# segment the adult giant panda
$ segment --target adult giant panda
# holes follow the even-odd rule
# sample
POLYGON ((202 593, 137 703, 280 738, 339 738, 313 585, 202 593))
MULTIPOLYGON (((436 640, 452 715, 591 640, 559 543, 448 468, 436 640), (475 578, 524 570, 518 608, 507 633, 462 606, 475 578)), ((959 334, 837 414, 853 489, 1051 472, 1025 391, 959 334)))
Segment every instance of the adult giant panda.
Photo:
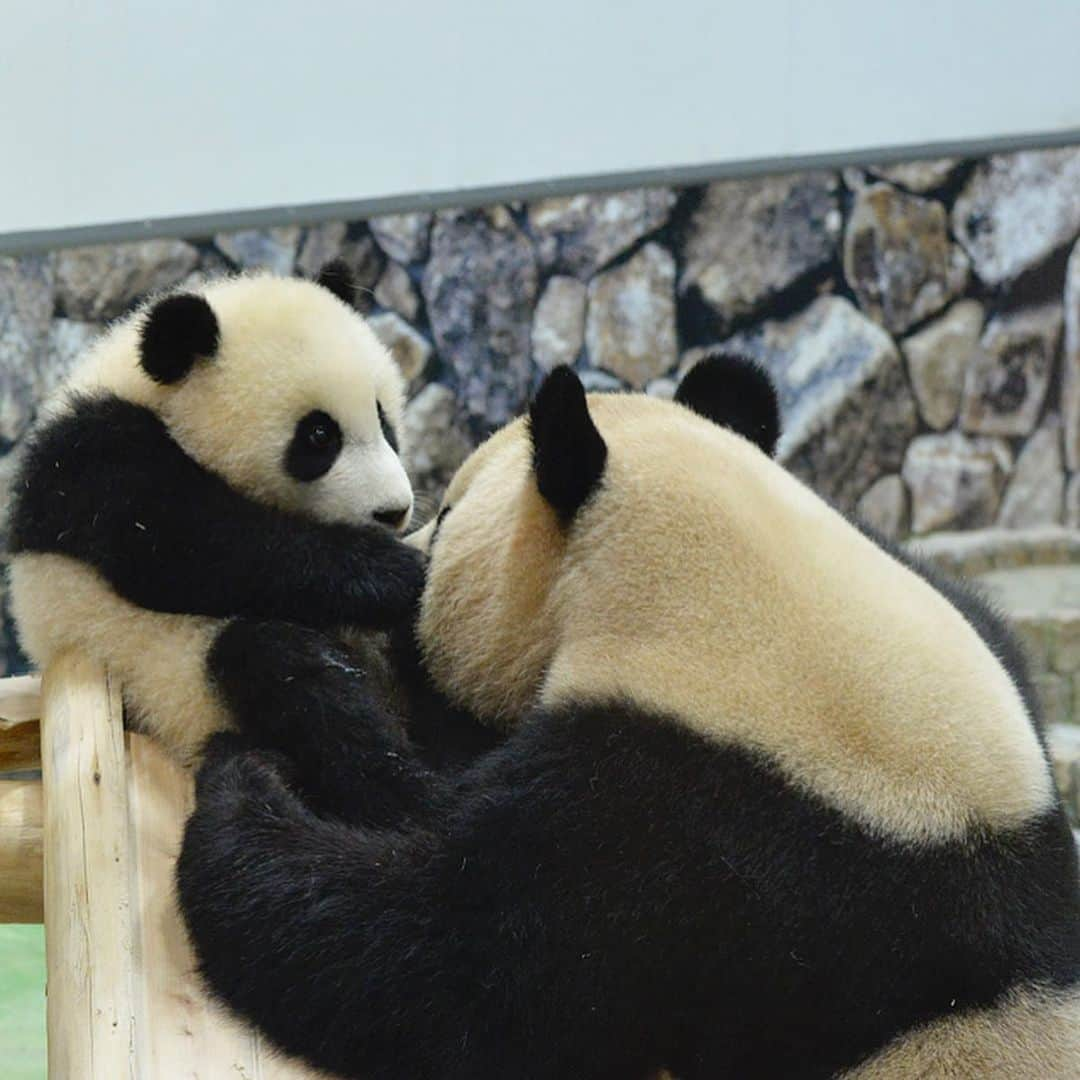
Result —
POLYGON ((529 414, 492 437, 459 470, 437 518, 417 538, 431 558, 416 631, 429 677, 455 703, 508 734, 462 772, 430 772, 382 709, 349 654, 319 633, 239 620, 216 640, 209 663, 244 735, 218 736, 208 751, 178 869, 179 896, 207 983, 228 1005, 266 1030, 284 1048, 343 1075, 369 1078, 643 1078, 663 1067, 682 1078, 1070 1078, 1080 1075, 1080 913, 1075 846, 1053 786, 1017 656, 1001 623, 975 599, 954 590, 955 604, 769 459, 777 433, 775 395, 752 364, 714 359, 690 371, 673 404, 640 396, 586 396, 572 371, 558 368, 541 387, 529 414))
POLYGON ((11 596, 20 639, 27 655, 43 669, 61 650, 78 649, 108 664, 121 680, 131 717, 185 758, 228 719, 204 677, 205 652, 225 615, 263 615, 317 626, 385 627, 411 608, 422 584, 422 558, 395 537, 409 522, 413 494, 396 448, 405 388, 396 364, 349 302, 353 291, 345 265, 331 262, 316 282, 259 275, 219 279, 197 290, 158 297, 107 332, 77 367, 33 433, 15 485, 11 523, 11 596))

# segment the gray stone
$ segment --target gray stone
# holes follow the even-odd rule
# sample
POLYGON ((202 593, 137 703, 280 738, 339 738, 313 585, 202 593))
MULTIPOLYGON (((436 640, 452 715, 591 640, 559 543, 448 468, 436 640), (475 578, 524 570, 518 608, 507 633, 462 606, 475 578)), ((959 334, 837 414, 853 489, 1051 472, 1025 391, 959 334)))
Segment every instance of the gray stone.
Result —
POLYGON ((293 272, 300 240, 300 229, 296 225, 278 228, 243 230, 237 232, 217 234, 214 239, 217 248, 239 267, 246 270, 261 269, 283 276, 290 276, 293 272))
POLYGON ((833 259, 842 224, 836 175, 831 173, 815 172, 779 177, 717 182, 708 186, 702 200, 690 218, 684 253, 684 267, 679 285, 682 294, 695 290, 726 327, 732 319, 754 312, 767 300, 833 259))
POLYGON ((180 280, 177 287, 184 290, 199 290, 210 282, 237 273, 224 257, 216 252, 202 252, 197 268, 180 280))
POLYGON ((51 255, 25 255, 16 257, 0 256, 0 439, 13 441, 21 435, 32 419, 37 397, 34 372, 47 354, 49 330, 54 308, 55 258, 51 255))
POLYGON ((1080 473, 1074 473, 1070 478, 1066 487, 1064 509, 1064 524, 1071 529, 1080 529, 1080 473))
POLYGON ((1062 399, 1066 461, 1071 470, 1080 470, 1080 241, 1074 247, 1068 260, 1064 293, 1064 365, 1062 399))
POLYGON ((1065 481, 1061 445, 1061 423, 1057 416, 1051 414, 1028 440, 1017 458, 1015 468, 1003 498, 998 520, 1002 526, 1013 528, 1058 524, 1062 522, 1065 481))
POLYGON ((575 278, 567 276, 553 276, 548 282, 537 305, 532 326, 532 356, 538 367, 546 371, 561 364, 573 364, 582 349, 584 342, 587 291, 585 285, 575 278))
POLYGON ((88 321, 104 321, 122 314, 148 294, 176 285, 194 270, 199 261, 199 252, 192 245, 176 240, 154 240, 129 244, 96 246, 64 250, 57 255, 56 272, 57 294, 61 313, 71 318, 88 321))
POLYGON ((364 235, 353 240, 344 242, 340 252, 340 257, 350 269, 355 287, 355 306, 364 314, 371 310, 374 300, 374 290, 382 274, 386 258, 370 236, 364 235))
POLYGON ((433 350, 428 340, 395 312, 385 312, 368 317, 368 322, 382 343, 389 349, 408 383, 413 386, 424 373, 433 350))
POLYGON ((856 505, 856 513, 859 519, 889 539, 896 539, 905 535, 909 528, 909 512, 907 491, 902 478, 897 474, 891 474, 880 478, 865 492, 856 505))
POLYGON ((621 380, 607 372, 594 369, 584 369, 579 374, 580 379, 586 391, 592 393, 603 393, 620 392, 626 389, 625 385, 621 380))
POLYGON ((343 222, 329 222, 306 228, 296 258, 296 270, 301 276, 314 279, 325 265, 340 254, 347 232, 347 224, 343 222))
POLYGON ((104 327, 98 324, 56 318, 49 327, 48 344, 43 361, 35 371, 35 393, 39 401, 46 399, 65 379, 78 359, 101 334, 104 327))
POLYGON ((966 255, 949 240, 946 214, 942 204, 898 191, 889 185, 880 183, 865 188, 857 194, 844 241, 844 273, 864 311, 894 333, 901 333, 940 309, 965 288, 968 270, 966 255))
POLYGON ((420 298, 406 269, 396 262, 388 262, 375 288, 375 300, 382 306, 398 313, 407 320, 412 321, 416 319, 420 309, 420 298))
POLYGON ((500 426, 519 412, 527 399, 531 375, 530 354, 531 317, 538 286, 537 268, 530 242, 506 210, 498 206, 493 210, 449 211, 438 214, 432 231, 431 254, 423 276, 423 293, 438 352, 454 372, 459 398, 466 413, 484 430, 500 426))
POLYGON ((874 177, 870 176, 864 169, 854 166, 849 166, 841 169, 841 176, 844 184, 850 192, 857 192, 874 182, 874 177))
POLYGON ((430 382, 406 406, 403 427, 403 439, 406 450, 407 467, 417 489, 433 497, 439 494, 459 466, 472 450, 473 444, 460 420, 456 398, 450 389, 440 384, 430 382))
POLYGON ((870 170, 877 176, 916 194, 924 194, 942 187, 950 177, 960 163, 960 158, 938 158, 890 165, 875 166, 870 170))
POLYGON ((912 496, 912 530, 917 534, 949 528, 974 528, 990 524, 996 515, 1005 478, 1011 470, 1011 456, 1007 444, 1000 439, 970 438, 955 430, 946 434, 923 435, 913 439, 904 458, 902 474, 912 496))
POLYGON ((665 187, 607 193, 589 194, 543 199, 531 204, 528 211, 529 226, 536 240, 539 259, 544 269, 569 274, 586 280, 642 238, 665 224, 676 199, 675 193, 665 187))
POLYGON ((390 258, 405 264, 421 261, 427 256, 429 248, 429 237, 433 215, 429 212, 415 212, 378 217, 369 221, 369 228, 377 243, 390 258))
POLYGON ((1074 674, 1080 659, 1080 567, 1074 563, 1053 562, 1040 565, 1028 565, 979 573, 976 580, 1009 616, 1027 624, 1030 635, 1034 637, 1037 629, 1042 644, 1035 652, 1041 667, 1063 674, 1074 674))
POLYGON ((653 380, 646 386, 645 391, 648 395, 665 400, 673 400, 678 384, 675 379, 667 377, 662 377, 653 380))
POLYGON ((982 336, 979 348, 967 370, 961 409, 961 425, 966 431, 994 435, 1026 435, 1034 429, 1049 386, 1062 325, 1062 305, 1055 303, 998 316, 990 320, 982 336))
POLYGON ((1042 715, 1045 723, 1052 727, 1072 723, 1072 687, 1070 679, 1052 672, 1039 672, 1032 675, 1032 683, 1042 707, 1042 715))
MULTIPOLYGON (((1072 606, 1054 613, 1053 649, 1051 659, 1052 668, 1059 673, 1075 676, 1080 669, 1080 608, 1075 602, 1072 606)), ((1079 582, 1076 577, 1076 567, 1070 569, 1074 579, 1074 592, 1079 582)), ((1070 572, 1061 569, 1061 573, 1070 572)))
POLYGON ((909 376, 921 414, 928 425, 935 430, 943 430, 951 425, 955 419, 960 405, 965 373, 977 352, 984 319, 983 306, 974 300, 964 300, 956 303, 942 316, 902 342, 901 347, 907 361, 909 376))
POLYGON ((953 207, 953 232, 970 255, 977 275, 988 285, 996 286, 1014 279, 1074 239, 1080 228, 1080 149, 1072 148, 995 156, 980 162, 953 207))
POLYGON ((965 532, 939 533, 920 540, 917 546, 919 552, 949 573, 970 576, 983 574, 988 571, 1021 567, 1057 567, 1080 564, 1080 533, 1058 526, 1042 526, 1023 530, 1010 530, 996 527, 965 532))
MULTIPOLYGON (((1048 729, 1047 738, 1055 779, 1068 815, 1074 826, 1080 823, 1080 728, 1072 723, 1055 725, 1048 729)), ((1080 835, 1076 838, 1080 843, 1080 835)))
POLYGON ((660 244, 649 243, 626 262, 598 276, 590 284, 586 339, 591 363, 612 373, 636 389, 642 389, 651 379, 661 376, 675 366, 677 359, 674 286, 675 282, 675 260, 660 244))
MULTIPOLYGON (((7 545, 7 531, 8 517, 11 507, 11 489, 22 458, 22 448, 26 444, 20 444, 20 446, 0 456, 0 564, 7 545)), ((4 573, 0 572, 0 590, 3 586, 4 573)), ((0 653, 4 646, 0 645, 0 653)))
MULTIPOLYGON (((727 339, 720 347, 749 354, 769 368, 776 382, 782 406, 784 432, 778 450, 778 457, 815 489, 848 511, 879 476, 899 470, 906 446, 919 427, 915 403, 905 379, 898 350, 885 330, 864 316, 846 299, 823 295, 798 315, 784 321, 771 321, 727 339)), ((684 370, 693 360, 692 352, 683 357, 684 370)))

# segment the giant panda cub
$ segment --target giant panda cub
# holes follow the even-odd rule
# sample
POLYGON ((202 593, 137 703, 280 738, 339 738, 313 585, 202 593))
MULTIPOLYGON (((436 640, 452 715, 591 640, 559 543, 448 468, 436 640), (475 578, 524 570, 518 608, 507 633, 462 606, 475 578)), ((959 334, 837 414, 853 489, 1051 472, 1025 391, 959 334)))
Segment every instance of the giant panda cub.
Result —
POLYGON ((217 736, 208 750, 178 869, 180 900, 208 986, 285 1048, 333 1071, 370 1080, 647 1078, 663 1067, 682 1080, 729 1078, 1073 1078, 1080 1075, 1080 918, 1076 849, 1052 783, 1021 664, 1000 620, 955 586, 948 594, 854 526, 770 459, 777 432, 775 396, 765 376, 750 363, 716 357, 691 370, 672 403, 639 396, 587 396, 569 368, 550 374, 529 413, 490 439, 458 471, 437 518, 416 537, 431 559, 416 632, 428 679, 454 704, 507 734, 464 770, 431 772, 385 713, 347 650, 311 631, 240 619, 218 636, 208 662, 243 734, 217 736))
POLYGON ((411 517, 412 491, 397 451, 405 384, 393 360, 350 303, 353 291, 347 267, 335 261, 314 282, 261 275, 219 279, 198 290, 161 296, 112 328, 85 356, 33 432, 14 490, 11 520, 11 594, 21 645, 41 669, 63 650, 76 649, 106 663, 122 683, 129 715, 182 757, 189 757, 228 718, 204 676, 205 652, 224 616, 264 616, 322 626, 386 627, 412 608, 423 581, 422 558, 398 539, 411 517))

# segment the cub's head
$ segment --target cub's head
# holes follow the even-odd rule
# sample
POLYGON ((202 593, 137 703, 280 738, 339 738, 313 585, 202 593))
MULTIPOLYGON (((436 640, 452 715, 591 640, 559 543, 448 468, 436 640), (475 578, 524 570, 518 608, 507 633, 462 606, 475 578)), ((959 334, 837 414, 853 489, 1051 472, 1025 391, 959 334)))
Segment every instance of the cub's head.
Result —
POLYGON ((326 521, 360 524, 376 521, 401 532, 412 512, 412 491, 398 453, 405 385, 396 364, 352 304, 353 290, 347 267, 337 261, 325 267, 316 282, 263 275, 222 279, 196 292, 173 293, 148 306, 133 322, 140 380, 135 394, 153 407, 188 454, 251 498, 326 521))
POLYGON ((688 372, 672 403, 638 394, 586 394, 577 376, 568 368, 555 369, 540 388, 527 415, 497 432, 464 463, 448 488, 438 515, 411 540, 429 554, 429 572, 416 634, 427 666, 437 686, 460 704, 492 723, 508 722, 553 689, 554 668, 585 661, 586 641, 603 651, 609 641, 680 635, 708 601, 697 575, 709 573, 716 549, 734 561, 747 531, 737 519, 753 511, 753 490, 781 471, 770 460, 780 429, 776 396, 767 375, 753 361, 715 355, 688 372))

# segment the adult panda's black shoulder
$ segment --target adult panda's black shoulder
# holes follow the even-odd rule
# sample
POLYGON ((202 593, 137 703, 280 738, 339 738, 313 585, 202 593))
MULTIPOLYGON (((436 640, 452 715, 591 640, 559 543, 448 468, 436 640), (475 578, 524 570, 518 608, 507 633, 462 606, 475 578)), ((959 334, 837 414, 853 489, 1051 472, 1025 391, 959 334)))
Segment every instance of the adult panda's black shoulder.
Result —
POLYGON ((206 979, 221 998, 288 1049, 349 1077, 645 1077, 663 1067, 685 1080, 739 1077, 1080 1076, 1080 916, 1076 853, 1025 698, 994 651, 1000 625, 987 629, 771 461, 776 425, 761 371, 738 363, 732 381, 753 407, 724 403, 723 362, 714 360, 670 403, 639 396, 586 395, 572 371, 556 369, 541 388, 529 415, 484 443, 452 481, 439 517, 418 536, 431 560, 416 632, 429 678, 451 701, 507 735, 463 774, 430 773, 384 714, 348 655, 316 633, 240 621, 224 632, 211 656, 216 676, 249 743, 218 741, 205 768, 179 866, 179 895, 206 979), (321 720, 314 735, 286 722, 301 709, 321 720), (267 748, 291 756, 284 780, 267 748))
POLYGON ((226 719, 204 675, 204 656, 222 617, 261 615, 319 625, 385 626, 408 614, 422 583, 422 561, 393 535, 405 529, 412 507, 411 489, 397 450, 405 387, 396 365, 357 312, 342 300, 340 267, 315 282, 261 275, 221 279, 192 292, 175 292, 155 299, 111 329, 91 348, 35 426, 16 480, 10 521, 12 602, 21 644, 42 669, 61 651, 75 648, 109 665, 122 681, 133 718, 185 755, 226 719))

